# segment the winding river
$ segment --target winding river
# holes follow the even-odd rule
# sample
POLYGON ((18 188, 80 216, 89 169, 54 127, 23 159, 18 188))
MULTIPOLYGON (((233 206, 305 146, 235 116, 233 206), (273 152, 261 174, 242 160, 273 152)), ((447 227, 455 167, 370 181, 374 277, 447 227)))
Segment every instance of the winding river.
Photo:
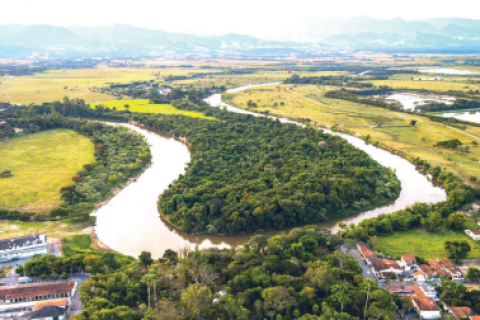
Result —
MULTIPOLYGON (((99 240, 112 249, 124 254, 137 257, 142 251, 149 251, 155 259, 162 256, 164 251, 168 249, 178 250, 197 246, 201 249, 212 247, 225 248, 236 247, 248 241, 252 234, 233 236, 194 236, 180 233, 164 223, 159 217, 157 206, 157 199, 179 175, 184 173, 190 160, 190 156, 187 146, 178 140, 158 134, 131 124, 121 124, 145 136, 150 147, 152 155, 152 164, 135 182, 130 184, 111 199, 108 203, 101 207, 93 214, 97 217, 95 231, 99 240)), ((374 159, 384 166, 392 168, 401 182, 402 190, 397 200, 390 204, 343 219, 346 224, 357 223, 363 219, 373 217, 383 213, 391 213, 404 208, 417 202, 429 202, 434 203, 446 200, 446 192, 442 189, 433 185, 429 179, 417 171, 414 166, 406 160, 379 148, 367 144, 361 139, 348 135, 326 130, 324 131, 341 137, 347 140, 356 147, 366 152, 374 159)), ((221 94, 216 94, 205 100, 214 107, 226 107, 229 111, 260 116, 264 116, 221 103, 221 94)), ((229 90, 230 93, 258 86, 274 85, 279 83, 269 83, 260 85, 251 85, 229 90)), ((336 230, 339 221, 330 221, 320 225, 336 230)), ((267 236, 288 232, 287 229, 261 232, 267 236)), ((279 119, 283 122, 296 123, 286 119, 279 119)))

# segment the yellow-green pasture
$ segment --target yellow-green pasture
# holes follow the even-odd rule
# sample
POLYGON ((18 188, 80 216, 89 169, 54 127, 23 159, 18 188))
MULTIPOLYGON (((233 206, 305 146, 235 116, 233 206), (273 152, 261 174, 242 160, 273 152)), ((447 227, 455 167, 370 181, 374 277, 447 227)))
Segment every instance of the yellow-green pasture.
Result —
POLYGON ((214 119, 210 117, 206 117, 203 113, 184 110, 177 109, 169 104, 150 104, 148 99, 136 99, 132 100, 124 100, 108 101, 94 104, 90 104, 93 109, 100 105, 111 109, 115 108, 117 110, 128 110, 132 112, 145 113, 177 114, 182 114, 186 116, 199 118, 203 118, 214 119))
MULTIPOLYGON (((367 81, 372 83, 376 86, 388 86, 397 89, 424 89, 438 91, 443 91, 454 90, 459 91, 480 90, 480 84, 472 84, 467 82, 466 79, 447 81, 449 80, 416 81, 418 80, 399 80, 392 79, 386 80, 367 81)), ((419 77, 425 78, 432 78, 436 75, 429 74, 423 74, 419 77)), ((418 77, 416 74, 415 77, 418 77)))
POLYGON ((70 130, 60 129, 55 129, 11 139, 0 141, 0 172, 7 169, 11 171, 13 176, 6 178, 0 178, 0 208, 15 209, 26 211, 34 211, 40 213, 46 212, 60 202, 60 189, 72 183, 72 178, 85 164, 94 163, 94 145, 89 139, 70 130))
POLYGON ((170 75, 186 75, 205 71, 200 69, 170 68, 155 69, 147 68, 117 68, 97 67, 99 68, 72 70, 52 70, 30 76, 24 76, 0 79, 0 102, 20 103, 24 104, 50 102, 56 100, 60 100, 64 97, 84 99, 87 103, 92 102, 107 101, 112 99, 111 95, 103 94, 100 89, 113 83, 118 84, 124 84, 136 81, 145 81, 154 80, 158 82, 163 82, 164 77, 170 75))

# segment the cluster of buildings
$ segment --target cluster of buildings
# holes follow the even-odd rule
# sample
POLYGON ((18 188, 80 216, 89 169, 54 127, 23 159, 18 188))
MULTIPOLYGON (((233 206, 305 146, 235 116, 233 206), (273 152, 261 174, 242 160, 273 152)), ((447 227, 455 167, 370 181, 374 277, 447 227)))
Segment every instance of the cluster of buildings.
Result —
POLYGON ((77 287, 77 281, 72 281, 66 282, 61 281, 57 282, 41 283, 23 285, 19 285, 0 288, 0 319, 25 320, 65 320, 69 314, 70 308, 72 303, 71 299, 75 294, 77 287))
POLYGON ((437 291, 431 283, 435 283, 442 278, 446 278, 456 281, 464 281, 464 275, 454 262, 449 259, 444 258, 436 259, 428 259, 426 264, 418 264, 413 254, 406 254, 402 255, 399 261, 377 257, 374 251, 369 248, 368 245, 359 243, 357 247, 362 258, 370 269, 379 282, 386 282, 386 288, 390 291, 392 295, 397 294, 401 296, 410 296, 412 301, 412 306, 419 315, 420 319, 438 319, 447 316, 451 316, 457 319, 476 320, 480 320, 480 316, 473 315, 473 310, 467 307, 450 307, 444 304, 442 309, 436 302, 440 300, 437 296, 437 291))
POLYGON ((403 279, 412 282, 434 282, 442 278, 447 278, 456 281, 464 281, 464 275, 452 260, 445 258, 427 260, 428 264, 417 264, 416 257, 412 254, 404 254, 399 261, 383 258, 379 258, 366 244, 358 244, 357 246, 361 256, 370 268, 375 276, 381 283, 389 279, 403 279))
MULTIPOLYGON (((75 281, 64 282, 64 281, 53 282, 31 283, 25 284, 20 281, 9 286, 0 286, 0 320, 6 319, 17 320, 64 320, 69 316, 72 301, 71 300, 77 289, 78 283, 75 281)), ((43 255, 48 253, 48 246, 46 234, 38 234, 9 239, 0 240, 0 263, 10 262, 22 259, 27 259, 37 255, 43 255)))

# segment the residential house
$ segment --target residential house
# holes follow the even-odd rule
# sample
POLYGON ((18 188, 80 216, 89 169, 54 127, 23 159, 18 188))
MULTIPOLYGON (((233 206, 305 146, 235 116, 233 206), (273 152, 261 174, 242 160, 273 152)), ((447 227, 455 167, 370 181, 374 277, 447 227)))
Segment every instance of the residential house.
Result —
POLYGON ((40 234, 38 235, 33 235, 10 239, 0 240, 0 262, 3 262, 21 259, 31 257, 38 254, 41 255, 47 254, 47 238, 45 234, 40 234))
POLYGON ((480 230, 465 230, 465 233, 475 240, 480 240, 480 230))
POLYGON ((422 271, 426 278, 427 279, 435 277, 436 275, 435 271, 428 265, 419 265, 419 269, 422 271))
POLYGON ((18 133, 23 132, 23 129, 21 128, 14 127, 13 130, 14 128, 14 132, 18 133))
POLYGON ((444 266, 444 270, 446 270, 449 275, 448 277, 453 279, 451 280, 459 279, 463 279, 463 275, 459 268, 457 268, 457 266, 452 260, 445 258, 441 258, 437 260, 444 266))
POLYGON ((396 261, 391 260, 387 259, 379 259, 371 262, 372 266, 372 270, 376 277, 380 279, 384 278, 383 279, 392 277, 392 276, 400 274, 404 272, 403 270, 396 261))
POLYGON ((455 316, 457 320, 469 320, 473 312, 471 308, 467 307, 448 307, 449 312, 453 314, 455 316))
POLYGON ((401 263, 404 267, 406 271, 410 271, 412 268, 416 266, 416 259, 414 255, 412 254, 405 254, 401 256, 401 263))
POLYGON ((416 268, 411 270, 412 274, 413 273, 415 283, 416 282, 426 282, 426 281, 428 278, 423 271, 419 268, 416 268))
POLYGON ((367 245, 363 244, 357 244, 357 247, 362 258, 362 259, 366 260, 368 265, 372 265, 371 264, 372 261, 377 259, 377 257, 376 255, 367 245))
POLYGON ((428 259, 427 261, 431 267, 433 269, 434 269, 438 278, 450 278, 454 280, 462 279, 462 275, 461 271, 457 268, 455 263, 449 259, 443 258, 439 259, 428 259))
POLYGON ((422 291, 423 295, 434 299, 435 300, 437 300, 437 293, 436 289, 432 286, 428 284, 424 283, 417 284, 417 286, 421 291, 422 291))
POLYGON ((411 284, 406 282, 389 282, 386 287, 390 291, 392 295, 397 294, 401 295, 402 296, 408 296, 415 295, 414 288, 415 287, 411 284))
POLYGON ((431 297, 417 296, 412 296, 412 302, 413 306, 416 311, 421 319, 437 319, 441 318, 441 309, 431 297))
POLYGON ((480 315, 476 315, 474 316, 470 316, 469 319, 472 320, 480 320, 480 315))

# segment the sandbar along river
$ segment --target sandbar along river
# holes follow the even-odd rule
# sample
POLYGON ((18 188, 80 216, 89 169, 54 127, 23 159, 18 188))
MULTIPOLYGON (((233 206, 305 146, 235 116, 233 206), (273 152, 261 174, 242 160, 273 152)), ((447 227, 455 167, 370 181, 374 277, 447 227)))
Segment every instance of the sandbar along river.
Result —
MULTIPOLYGON (((111 199, 108 203, 101 207, 92 215, 97 216, 95 230, 96 234, 100 241, 112 249, 124 254, 137 257, 143 251, 150 251, 154 258, 161 257, 166 249, 175 249, 194 248, 197 244, 200 249, 212 247, 225 248, 236 247, 248 241, 252 234, 233 236, 200 236, 188 235, 178 232, 165 224, 159 217, 157 206, 157 199, 179 175, 184 173, 190 160, 190 154, 186 145, 179 141, 139 127, 131 124, 121 124, 145 136, 150 147, 152 155, 152 164, 135 182, 130 184, 111 199)), ((417 202, 429 202, 434 203, 446 200, 446 194, 444 190, 435 186, 423 175, 416 170, 414 165, 400 157, 366 143, 361 139, 344 134, 331 132, 326 130, 347 140, 356 147, 366 152, 374 159, 384 166, 392 168, 401 182, 402 188, 399 198, 393 203, 343 219, 347 224, 356 223, 364 219, 376 216, 383 213, 391 213, 404 208, 417 202)), ((214 107, 225 106, 229 111, 252 114, 256 116, 261 115, 223 104, 219 93, 205 100, 214 107)), ((338 221, 330 221, 320 225, 336 230, 338 221)), ((288 230, 277 230, 261 232, 267 236, 288 232, 288 230)), ((260 85, 249 85, 229 91, 234 92, 260 85)), ((286 119, 279 119, 283 122, 293 122, 286 119)), ((274 85, 278 83, 270 83, 265 85, 274 85)))

